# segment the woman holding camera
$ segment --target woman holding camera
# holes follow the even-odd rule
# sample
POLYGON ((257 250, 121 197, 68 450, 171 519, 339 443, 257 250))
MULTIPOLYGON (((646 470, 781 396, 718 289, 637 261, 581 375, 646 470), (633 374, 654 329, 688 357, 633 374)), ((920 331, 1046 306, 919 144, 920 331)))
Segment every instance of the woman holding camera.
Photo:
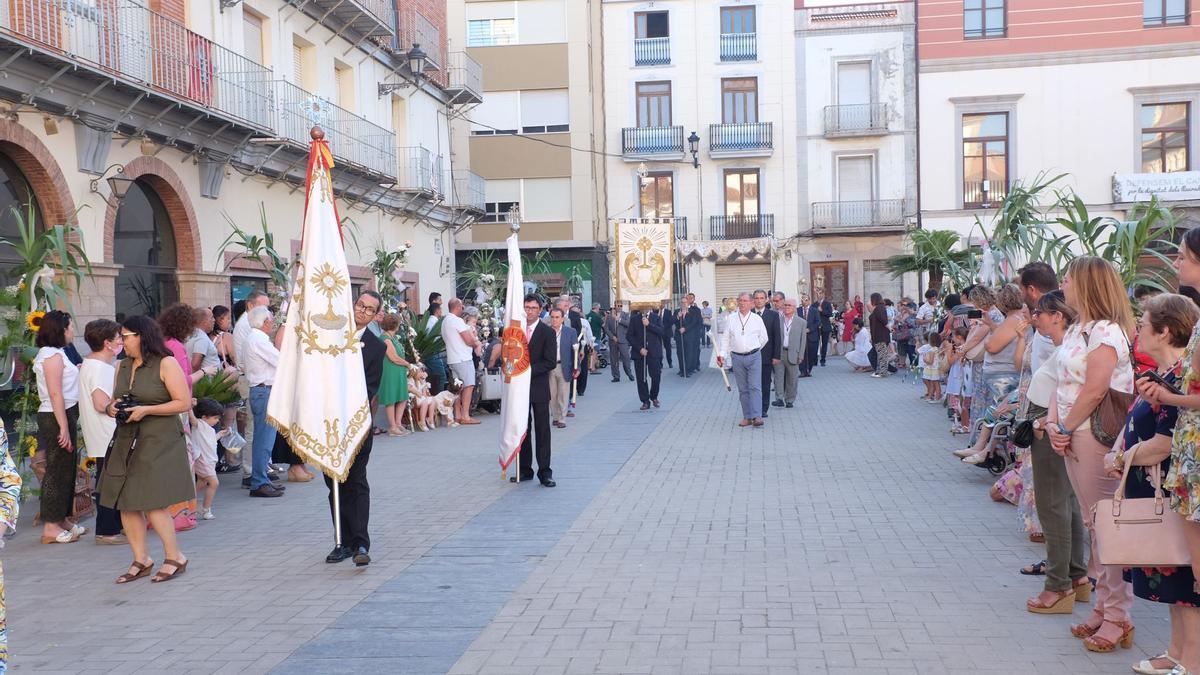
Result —
POLYGON ((1058 383, 1046 420, 1046 427, 1054 452, 1064 457, 1070 482, 1077 496, 1093 546, 1089 564, 1090 575, 1097 579, 1095 607, 1088 621, 1071 627, 1072 635, 1082 639, 1088 651, 1112 652, 1118 643, 1127 648, 1131 645, 1134 631, 1129 612, 1133 597, 1131 587, 1123 581, 1121 567, 1100 565, 1095 555, 1093 506, 1100 500, 1113 495, 1119 480, 1108 475, 1103 459, 1112 447, 1098 440, 1091 418, 1111 389, 1130 394, 1134 392, 1134 375, 1128 336, 1134 325, 1130 304, 1124 285, 1114 265, 1098 256, 1080 256, 1068 265, 1061 285, 1066 301, 1079 314, 1079 322, 1068 331, 1057 355, 1058 383))
POLYGON ((119 364, 113 391, 113 399, 106 412, 118 421, 113 447, 107 459, 101 479, 101 504, 119 510, 134 558, 128 572, 117 578, 116 583, 124 584, 148 575, 154 563, 147 551, 146 520, 163 541, 165 560, 151 581, 158 582, 170 580, 186 571, 187 559, 178 548, 173 521, 167 509, 170 505, 194 498, 194 486, 180 415, 190 409, 190 391, 182 369, 165 344, 158 325, 147 316, 133 316, 124 321, 121 332, 126 358, 119 364))

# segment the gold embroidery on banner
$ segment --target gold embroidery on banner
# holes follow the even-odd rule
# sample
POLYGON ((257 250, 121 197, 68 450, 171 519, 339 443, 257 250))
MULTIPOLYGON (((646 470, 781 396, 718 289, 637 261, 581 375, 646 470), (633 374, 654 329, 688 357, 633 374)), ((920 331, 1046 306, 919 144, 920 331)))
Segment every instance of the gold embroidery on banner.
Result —
POLYGON ((276 426, 295 451, 319 465, 328 468, 338 477, 343 477, 357 452, 357 445, 352 452, 347 452, 351 442, 358 437, 370 420, 369 405, 364 405, 351 418, 344 434, 339 434, 338 430, 341 426, 339 418, 322 420, 324 428, 324 443, 297 423, 293 423, 284 428, 271 418, 272 426, 276 426))
POLYGON ((347 317, 336 313, 331 302, 348 287, 348 281, 328 263, 324 263, 312 276, 307 278, 305 285, 310 284, 327 299, 327 307, 324 313, 308 312, 306 306, 301 308, 302 324, 295 328, 307 354, 320 353, 335 356, 344 353, 355 353, 359 351, 359 342, 356 337, 354 327, 347 317), (334 344, 324 345, 320 343, 318 329, 333 331, 342 331, 343 344, 334 344))

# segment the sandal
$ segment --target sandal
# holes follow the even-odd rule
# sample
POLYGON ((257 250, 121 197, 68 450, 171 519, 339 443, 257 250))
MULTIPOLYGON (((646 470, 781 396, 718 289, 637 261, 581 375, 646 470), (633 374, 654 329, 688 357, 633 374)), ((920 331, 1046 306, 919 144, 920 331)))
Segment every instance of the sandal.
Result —
POLYGON ((1175 667, 1180 665, 1179 661, 1165 652, 1162 654, 1142 661, 1132 667, 1133 672, 1143 675, 1170 675, 1175 667), (1156 668, 1152 662, 1157 660, 1165 660, 1173 665, 1169 668, 1156 668))
POLYGON ((1087 623, 1075 624, 1070 627, 1071 634, 1076 638, 1085 639, 1095 634, 1099 629, 1103 623, 1103 617, 1093 612, 1087 623), (1101 620, 1093 626, 1090 622, 1097 617, 1101 620))
POLYGON ((120 584, 128 583, 134 580, 142 578, 149 575, 153 566, 153 559, 144 564, 136 561, 132 562, 130 567, 138 571, 132 574, 127 572, 116 579, 115 583, 120 584))
POLYGON ((1061 592, 1051 592, 1057 599, 1048 604, 1043 601, 1040 596, 1036 596, 1027 600, 1027 610, 1032 613, 1045 614, 1069 614, 1073 613, 1076 598, 1074 589, 1061 592))
POLYGON ((1043 560, 1025 567, 1020 570, 1020 574, 1033 576, 1044 575, 1047 564, 1047 560, 1043 560))
POLYGON ((1045 543, 1045 538, 1044 533, 1035 533, 1029 533, 1029 541, 1035 543, 1045 543))
POLYGON ((1075 595, 1076 601, 1081 602, 1089 602, 1094 589, 1094 585, 1090 578, 1085 577, 1073 584, 1073 588, 1075 595))
POLYGON ((168 581, 185 573, 189 561, 180 562, 170 559, 165 559, 163 565, 173 565, 176 569, 172 572, 168 573, 163 571, 161 566, 156 574, 151 579, 151 583, 158 583, 168 581))
POLYGON ((41 544, 64 544, 77 542, 79 539, 79 535, 75 534, 72 530, 62 530, 59 534, 53 537, 45 536, 41 536, 41 544))
POLYGON ((1106 621, 1103 623, 1108 623, 1116 626, 1122 629, 1122 633, 1115 643, 1108 639, 1095 634, 1084 639, 1084 645, 1087 650, 1092 652, 1105 653, 1115 651, 1118 644, 1124 649, 1130 649, 1132 646, 1135 628, 1131 622, 1127 621, 1123 622, 1111 621, 1106 621))

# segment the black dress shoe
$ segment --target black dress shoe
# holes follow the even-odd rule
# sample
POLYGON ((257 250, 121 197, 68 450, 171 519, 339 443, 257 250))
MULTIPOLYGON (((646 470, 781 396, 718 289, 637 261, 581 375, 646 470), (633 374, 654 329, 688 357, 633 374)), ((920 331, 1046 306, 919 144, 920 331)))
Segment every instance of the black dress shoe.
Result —
POLYGON ((657 399, 653 399, 651 402, 653 406, 653 407, 658 408, 660 407, 660 403, 657 399))
POLYGON ((784 407, 788 409, 794 408, 794 407, 793 403, 789 402, 787 403, 786 403, 784 407))
POLYGON ((782 407, 784 406, 784 402, 780 399, 775 399, 777 400, 773 401, 771 405, 775 407, 782 407))
POLYGON ((520 479, 519 477, 520 482, 529 482, 535 480, 535 474, 521 474, 520 479))
POLYGON ((768 418, 768 413, 764 410, 761 415, 761 418, 759 419, 764 419, 768 418))
POLYGON ((339 545, 334 547, 325 559, 326 563, 334 564, 346 560, 351 554, 349 548, 344 546, 339 545))
POLYGON ((371 561, 368 551, 365 547, 359 546, 355 551, 353 555, 353 561, 356 566, 360 567, 369 565, 371 561))
POLYGON ((641 405, 640 410, 643 410, 641 411, 649 410, 651 406, 648 402, 645 402, 641 405))
POLYGON ((556 486, 556 482, 552 479, 547 478, 540 480, 542 487, 552 488, 556 486))
POLYGON ((615 383, 620 381, 620 378, 618 377, 613 377, 611 381, 615 383))

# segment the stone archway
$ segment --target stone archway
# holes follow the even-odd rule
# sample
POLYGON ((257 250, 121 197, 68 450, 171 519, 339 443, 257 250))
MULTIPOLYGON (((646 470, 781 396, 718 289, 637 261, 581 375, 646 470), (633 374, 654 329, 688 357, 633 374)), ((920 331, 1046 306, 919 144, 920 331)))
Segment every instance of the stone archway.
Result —
POLYGON ((30 184, 37 200, 43 222, 50 225, 73 223, 76 209, 69 187, 60 168, 49 150, 34 133, 18 122, 2 119, 0 123, 0 151, 6 154, 16 164, 30 184))
MULTIPOLYGON (((178 267, 182 271, 200 272, 201 268, 201 247, 196 215, 186 190, 180 178, 168 164, 155 157, 141 156, 124 165, 123 172, 127 178, 140 179, 150 186, 165 206, 174 232, 178 267)), ((107 206, 104 223, 104 262, 113 263, 116 219, 119 204, 113 199, 107 206)))

